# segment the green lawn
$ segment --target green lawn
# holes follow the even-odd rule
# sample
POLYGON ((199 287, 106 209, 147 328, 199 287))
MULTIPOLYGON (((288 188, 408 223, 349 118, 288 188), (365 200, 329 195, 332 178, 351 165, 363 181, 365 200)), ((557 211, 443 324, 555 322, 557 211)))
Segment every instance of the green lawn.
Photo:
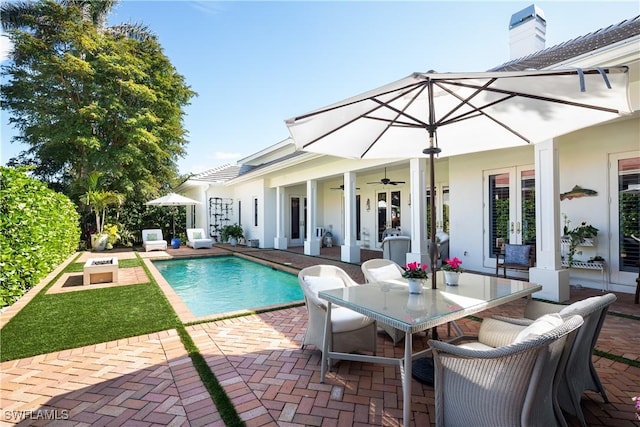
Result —
MULTIPOLYGON (((119 339, 174 328, 181 326, 177 316, 156 284, 151 282, 146 284, 112 287, 46 295, 44 289, 28 304, 2 329, 0 337, 2 348, 0 360, 4 361, 119 339)), ((77 272, 82 263, 73 263, 68 266, 65 272, 77 272)), ((141 264, 137 259, 126 263, 132 266, 141 264)))

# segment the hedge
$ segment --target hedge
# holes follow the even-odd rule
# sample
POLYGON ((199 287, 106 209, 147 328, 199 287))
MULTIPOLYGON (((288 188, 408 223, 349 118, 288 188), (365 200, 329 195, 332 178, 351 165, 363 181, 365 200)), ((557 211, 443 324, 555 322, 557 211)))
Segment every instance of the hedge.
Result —
POLYGON ((0 307, 10 305, 37 283, 77 249, 80 235, 79 218, 74 205, 68 197, 50 189, 43 183, 28 176, 28 168, 15 168, 0 166, 0 307))

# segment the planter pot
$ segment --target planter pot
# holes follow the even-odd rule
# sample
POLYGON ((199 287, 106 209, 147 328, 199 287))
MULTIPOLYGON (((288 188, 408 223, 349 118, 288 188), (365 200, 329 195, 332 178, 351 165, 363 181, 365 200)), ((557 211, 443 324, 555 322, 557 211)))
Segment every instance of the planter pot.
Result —
POLYGON ((179 249, 181 244, 181 242, 179 238, 173 238, 171 241, 171 247, 174 249, 179 249))
POLYGON ((98 251, 100 252, 105 250, 108 243, 108 235, 106 234, 92 234, 91 237, 91 246, 93 251, 98 251))
POLYGON ((424 280, 426 279, 414 279, 410 278, 408 279, 409 291, 412 294, 420 294, 423 292, 423 288, 424 280))
POLYGON ((459 277, 461 273, 452 271, 444 271, 445 281, 446 285, 455 286, 457 286, 459 282, 459 277))
POLYGON ((231 246, 236 246, 238 244, 238 240, 237 239, 232 237, 233 238, 229 238, 229 242, 231 246))

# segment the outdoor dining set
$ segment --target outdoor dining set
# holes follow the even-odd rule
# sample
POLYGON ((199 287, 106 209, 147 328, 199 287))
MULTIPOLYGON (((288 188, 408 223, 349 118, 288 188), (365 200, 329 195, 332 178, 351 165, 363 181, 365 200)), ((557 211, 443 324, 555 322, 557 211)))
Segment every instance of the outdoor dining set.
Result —
POLYGON ((610 293, 588 298, 569 305, 548 303, 532 299, 531 295, 541 289, 540 285, 524 281, 464 272, 456 286, 445 284, 442 270, 436 272, 437 287, 425 286, 420 293, 411 293, 401 266, 391 260, 377 259, 360 265, 367 283, 358 285, 342 268, 331 265, 316 265, 302 269, 298 275, 308 313, 308 323, 302 347, 311 344, 321 351, 321 381, 327 381, 326 377, 338 360, 346 360, 399 366, 402 383, 403 425, 410 426, 412 378, 432 383, 435 391, 435 425, 568 425, 568 416, 586 425, 580 402, 585 390, 596 391, 606 403, 608 398, 592 363, 591 356, 609 306, 617 299, 610 293), (522 298, 527 299, 524 311, 519 318, 492 316, 483 321, 477 336, 464 335, 455 322, 461 318, 522 298), (376 354, 379 327, 397 345, 404 341, 404 355, 400 359, 376 354), (439 340, 434 333, 437 326, 447 324, 454 327, 456 335, 448 341, 439 340), (431 331, 427 348, 413 348, 413 334, 431 331))

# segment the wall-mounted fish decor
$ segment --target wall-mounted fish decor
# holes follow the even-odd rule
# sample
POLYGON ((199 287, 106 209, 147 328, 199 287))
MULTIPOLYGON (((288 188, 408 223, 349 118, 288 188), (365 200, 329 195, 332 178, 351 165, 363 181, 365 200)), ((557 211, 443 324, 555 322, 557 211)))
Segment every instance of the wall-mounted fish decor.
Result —
POLYGON ((577 185, 575 185, 571 191, 560 194, 560 200, 578 198, 588 196, 597 196, 597 191, 589 189, 585 189, 577 185))

